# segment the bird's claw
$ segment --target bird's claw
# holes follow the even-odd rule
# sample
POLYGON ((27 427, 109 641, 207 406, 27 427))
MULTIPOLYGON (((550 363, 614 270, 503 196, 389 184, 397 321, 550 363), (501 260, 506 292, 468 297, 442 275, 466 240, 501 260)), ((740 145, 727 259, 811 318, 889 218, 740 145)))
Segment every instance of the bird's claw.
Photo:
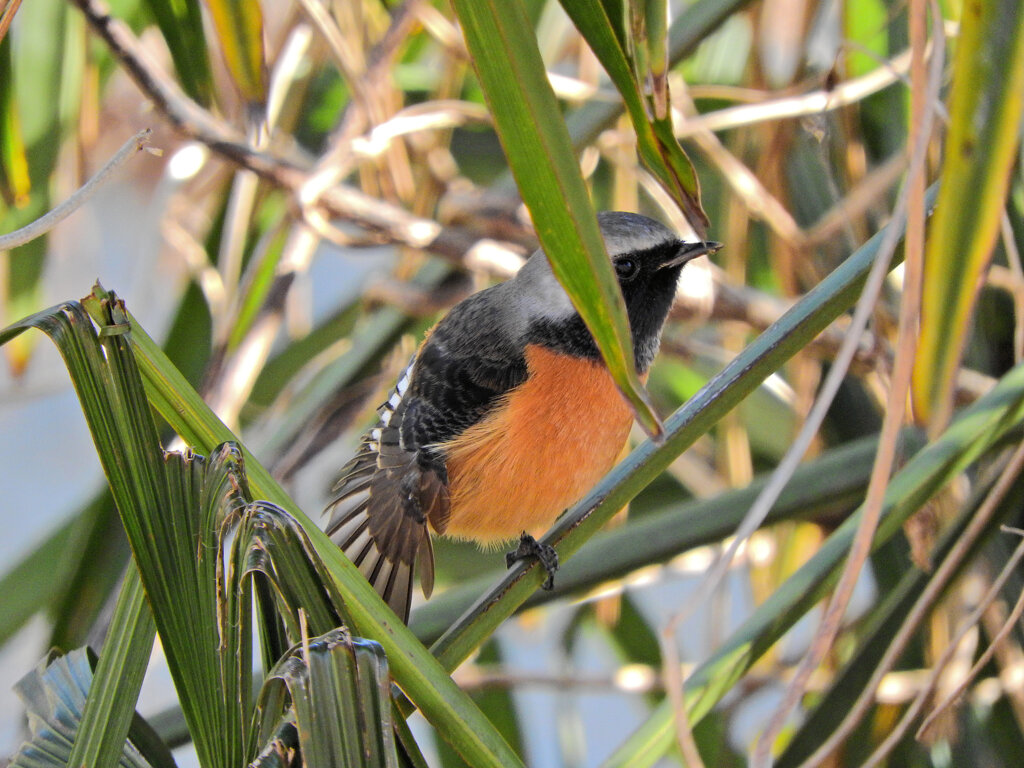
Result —
POLYGON ((506 567, 510 568, 517 562, 532 558, 538 561, 547 573, 547 577, 541 587, 546 590, 552 590, 554 582, 554 574, 559 568, 559 560, 556 550, 549 545, 540 543, 530 534, 523 532, 516 549, 506 554, 506 567))

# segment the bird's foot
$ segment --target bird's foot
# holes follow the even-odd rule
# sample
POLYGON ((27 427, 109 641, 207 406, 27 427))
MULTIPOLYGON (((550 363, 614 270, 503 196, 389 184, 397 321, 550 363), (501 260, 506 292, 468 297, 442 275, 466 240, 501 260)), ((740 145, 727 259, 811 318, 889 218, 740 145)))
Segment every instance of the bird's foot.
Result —
POLYGON ((523 531, 520 538, 517 548, 513 551, 506 553, 506 567, 511 568, 516 562, 532 558, 536 559, 547 572, 547 577, 541 587, 546 590, 552 590, 554 581, 554 574, 559 568, 559 560, 556 550, 549 545, 540 543, 532 536, 523 531))

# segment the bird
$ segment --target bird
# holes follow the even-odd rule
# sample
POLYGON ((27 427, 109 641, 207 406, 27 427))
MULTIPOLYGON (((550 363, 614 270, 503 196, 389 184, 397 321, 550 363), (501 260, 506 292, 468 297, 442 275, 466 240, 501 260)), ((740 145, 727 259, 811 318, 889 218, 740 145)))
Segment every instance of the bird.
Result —
MULTIPOLYGON (((341 471, 326 510, 326 531, 399 617, 408 623, 415 571, 427 598, 435 583, 432 533, 492 546, 522 537, 508 561, 535 555, 549 571, 548 589, 558 561, 553 549, 534 540, 607 473, 622 455, 633 420, 632 410, 618 390, 589 330, 554 274, 545 252, 539 248, 511 279, 475 293, 457 304, 428 332, 351 459, 341 471)), ((639 214, 611 210, 596 217, 627 308, 637 370, 644 379, 657 353, 662 331, 685 263, 720 249, 719 242, 683 240, 660 222, 639 214)))

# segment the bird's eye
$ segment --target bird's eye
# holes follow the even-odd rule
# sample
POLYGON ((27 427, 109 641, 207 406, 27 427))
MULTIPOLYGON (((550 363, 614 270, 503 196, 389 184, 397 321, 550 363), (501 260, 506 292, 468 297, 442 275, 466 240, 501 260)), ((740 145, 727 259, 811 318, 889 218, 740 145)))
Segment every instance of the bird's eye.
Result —
POLYGON ((625 257, 627 258, 621 258, 615 261, 614 265, 617 275, 620 280, 632 280, 639 272, 639 262, 633 258, 625 257))

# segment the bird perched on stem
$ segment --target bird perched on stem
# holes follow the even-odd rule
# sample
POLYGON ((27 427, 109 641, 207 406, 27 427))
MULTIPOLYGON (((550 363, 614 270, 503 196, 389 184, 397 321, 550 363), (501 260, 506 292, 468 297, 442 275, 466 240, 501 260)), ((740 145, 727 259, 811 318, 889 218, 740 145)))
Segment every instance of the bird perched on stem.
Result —
MULTIPOLYGON (((379 421, 363 438, 357 454, 341 471, 326 530, 399 617, 408 620, 415 566, 425 595, 429 597, 434 579, 431 532, 493 545, 524 535, 512 559, 537 555, 551 574, 557 565, 553 550, 539 546, 526 532, 541 534, 613 466, 625 446, 633 416, 606 367, 591 334, 552 271, 545 254, 539 249, 513 278, 462 300, 429 332, 386 403, 378 410, 379 421)), ((693 258, 719 250, 718 242, 685 242, 655 220, 632 213, 604 212, 597 218, 627 306, 637 369, 644 376, 653 362, 682 267, 693 258)))

